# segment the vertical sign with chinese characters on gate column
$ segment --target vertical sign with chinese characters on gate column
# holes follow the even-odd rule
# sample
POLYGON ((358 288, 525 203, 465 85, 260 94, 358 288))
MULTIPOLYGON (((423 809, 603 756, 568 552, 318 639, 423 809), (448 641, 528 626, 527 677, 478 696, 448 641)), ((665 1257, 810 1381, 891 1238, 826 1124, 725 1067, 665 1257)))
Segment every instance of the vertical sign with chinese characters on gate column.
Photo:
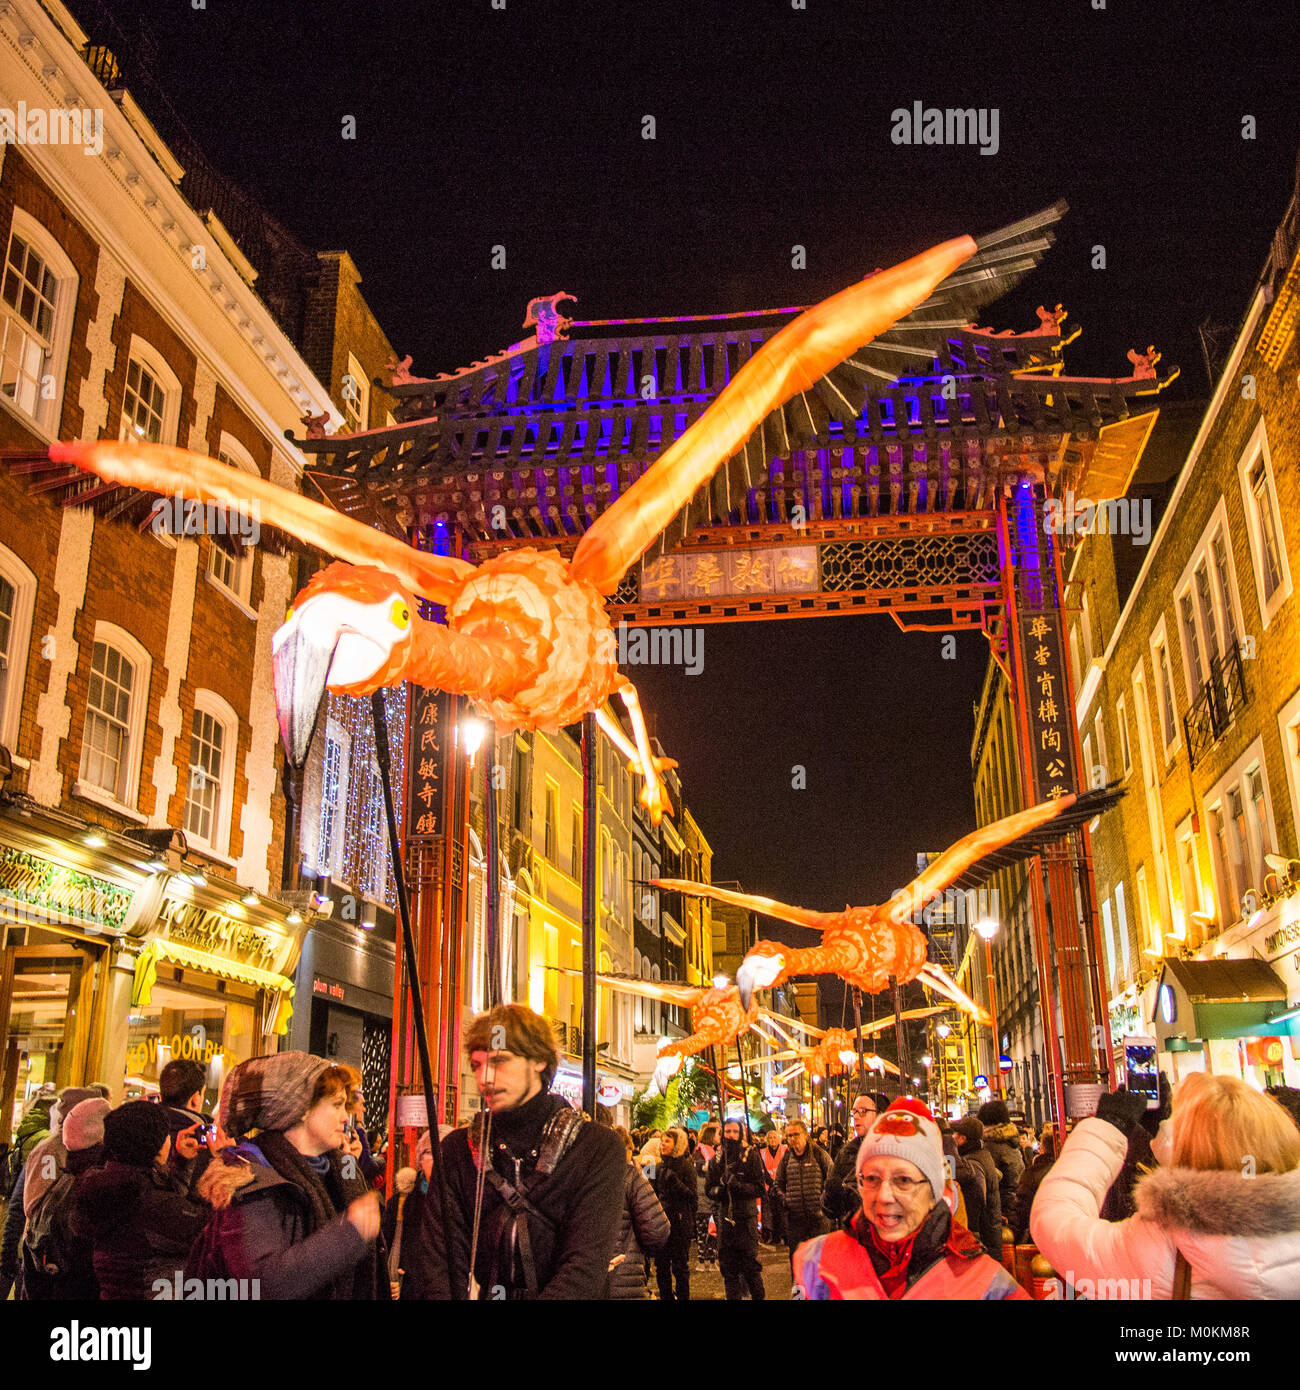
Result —
POLYGON ((1036 802, 1053 799, 1079 789, 1074 759, 1073 711, 1065 678, 1061 621, 1058 610, 1033 611, 1021 606, 1018 616, 1025 677, 1024 694, 1030 734, 1030 766, 1036 802))
POLYGON ((411 690, 411 719, 410 752, 408 762, 409 788, 406 835, 408 840, 433 840, 443 832, 443 762, 448 696, 445 692, 412 685, 411 690))

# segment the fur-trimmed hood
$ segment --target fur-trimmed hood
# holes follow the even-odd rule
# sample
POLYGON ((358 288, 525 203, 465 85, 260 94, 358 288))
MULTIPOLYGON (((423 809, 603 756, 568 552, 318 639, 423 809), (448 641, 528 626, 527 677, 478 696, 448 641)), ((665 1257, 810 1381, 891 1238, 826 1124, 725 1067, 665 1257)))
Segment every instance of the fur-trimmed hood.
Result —
POLYGON ((1248 1178, 1236 1171, 1210 1171, 1178 1168, 1155 1171, 1141 1180, 1135 1193, 1139 1215, 1164 1227, 1209 1236, 1266 1237, 1300 1233, 1300 1170, 1282 1174, 1267 1173, 1248 1178))
POLYGON ((1000 1124, 985 1125, 983 1139, 985 1144, 994 1143, 1005 1143, 1019 1146, 1020 1131, 1012 1121, 1000 1124))
POLYGON ((227 1149, 213 1162, 208 1165, 197 1185, 197 1194, 217 1212, 228 1207, 238 1198, 242 1201, 278 1185, 292 1189, 293 1185, 267 1164, 253 1145, 246 1142, 233 1149, 227 1149))

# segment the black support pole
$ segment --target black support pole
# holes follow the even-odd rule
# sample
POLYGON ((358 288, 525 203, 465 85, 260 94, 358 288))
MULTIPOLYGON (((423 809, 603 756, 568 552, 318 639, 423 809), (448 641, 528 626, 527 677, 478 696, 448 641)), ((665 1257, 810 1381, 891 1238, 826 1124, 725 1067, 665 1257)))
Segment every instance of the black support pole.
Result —
POLYGON ((390 856, 402 933, 406 980, 409 991, 429 1127, 434 1179, 445 1246, 448 1280, 453 1299, 460 1299, 466 1286, 460 1281, 455 1265, 448 1215, 450 1202, 438 1135, 439 1113, 436 1102, 414 938, 411 925, 408 894, 401 857, 398 851, 399 841, 391 779, 391 763, 383 690, 378 690, 371 697, 376 753, 384 795, 390 856))
POLYGON ((497 768, 497 744, 495 724, 487 720, 484 741, 488 754, 485 784, 485 901, 486 1005, 490 1009, 502 1002, 499 844, 497 768))
POLYGON ((852 989, 852 999, 855 1029, 855 1043, 857 1055, 858 1068, 859 1090, 865 1083, 865 1068, 864 1045, 861 1024, 861 989, 855 985, 852 989))
POLYGON ((582 740, 583 778, 583 865, 582 898, 583 1019, 582 1038, 583 1108, 592 1119, 596 1114, 597 949, 597 935, 599 904, 597 873, 597 802, 598 790, 597 723, 594 713, 584 716, 582 740))
POLYGON ((910 1083, 910 1062, 907 1055, 904 1023, 902 1019, 902 993, 896 976, 890 975, 889 980, 895 1020, 897 1059, 899 1070, 899 1095, 909 1095, 908 1087, 910 1083))

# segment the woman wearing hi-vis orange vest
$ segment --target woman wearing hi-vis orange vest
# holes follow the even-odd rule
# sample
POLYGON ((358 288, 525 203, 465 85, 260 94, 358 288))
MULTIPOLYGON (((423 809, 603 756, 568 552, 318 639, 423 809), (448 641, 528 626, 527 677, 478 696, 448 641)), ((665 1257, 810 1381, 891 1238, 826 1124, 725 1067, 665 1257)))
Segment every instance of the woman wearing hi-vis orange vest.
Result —
POLYGON ((940 1132, 927 1107, 914 1100, 900 1099, 883 1112, 863 1137, 857 1158, 857 1177, 863 1203, 848 1228, 806 1242, 797 1249, 794 1262, 795 1296, 809 1299, 902 1300, 981 1300, 1028 1299, 1028 1295, 998 1263, 983 1253, 978 1241, 955 1220, 945 1198, 946 1170, 940 1132))

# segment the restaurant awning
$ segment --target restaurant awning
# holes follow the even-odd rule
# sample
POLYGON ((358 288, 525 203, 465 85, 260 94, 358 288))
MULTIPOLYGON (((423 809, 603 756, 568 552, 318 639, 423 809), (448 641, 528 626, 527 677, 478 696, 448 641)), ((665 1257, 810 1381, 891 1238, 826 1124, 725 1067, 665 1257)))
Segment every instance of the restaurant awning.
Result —
POLYGON ((141 952, 136 962, 131 1002, 133 1007, 144 1007, 150 1003, 159 960, 169 962, 182 968, 196 970, 250 985, 255 988, 279 992, 282 998, 274 1030, 277 1034, 286 1031, 292 1008, 291 1004, 296 988, 291 980, 277 973, 231 960, 163 939, 155 939, 141 952))
POLYGON ((1157 997, 1155 1032, 1162 1048, 1170 1039, 1220 1039, 1244 1037, 1291 1036, 1295 1019, 1278 1017, 1287 1012, 1287 988, 1269 964, 1259 959, 1222 959, 1206 961, 1166 959, 1157 997))

